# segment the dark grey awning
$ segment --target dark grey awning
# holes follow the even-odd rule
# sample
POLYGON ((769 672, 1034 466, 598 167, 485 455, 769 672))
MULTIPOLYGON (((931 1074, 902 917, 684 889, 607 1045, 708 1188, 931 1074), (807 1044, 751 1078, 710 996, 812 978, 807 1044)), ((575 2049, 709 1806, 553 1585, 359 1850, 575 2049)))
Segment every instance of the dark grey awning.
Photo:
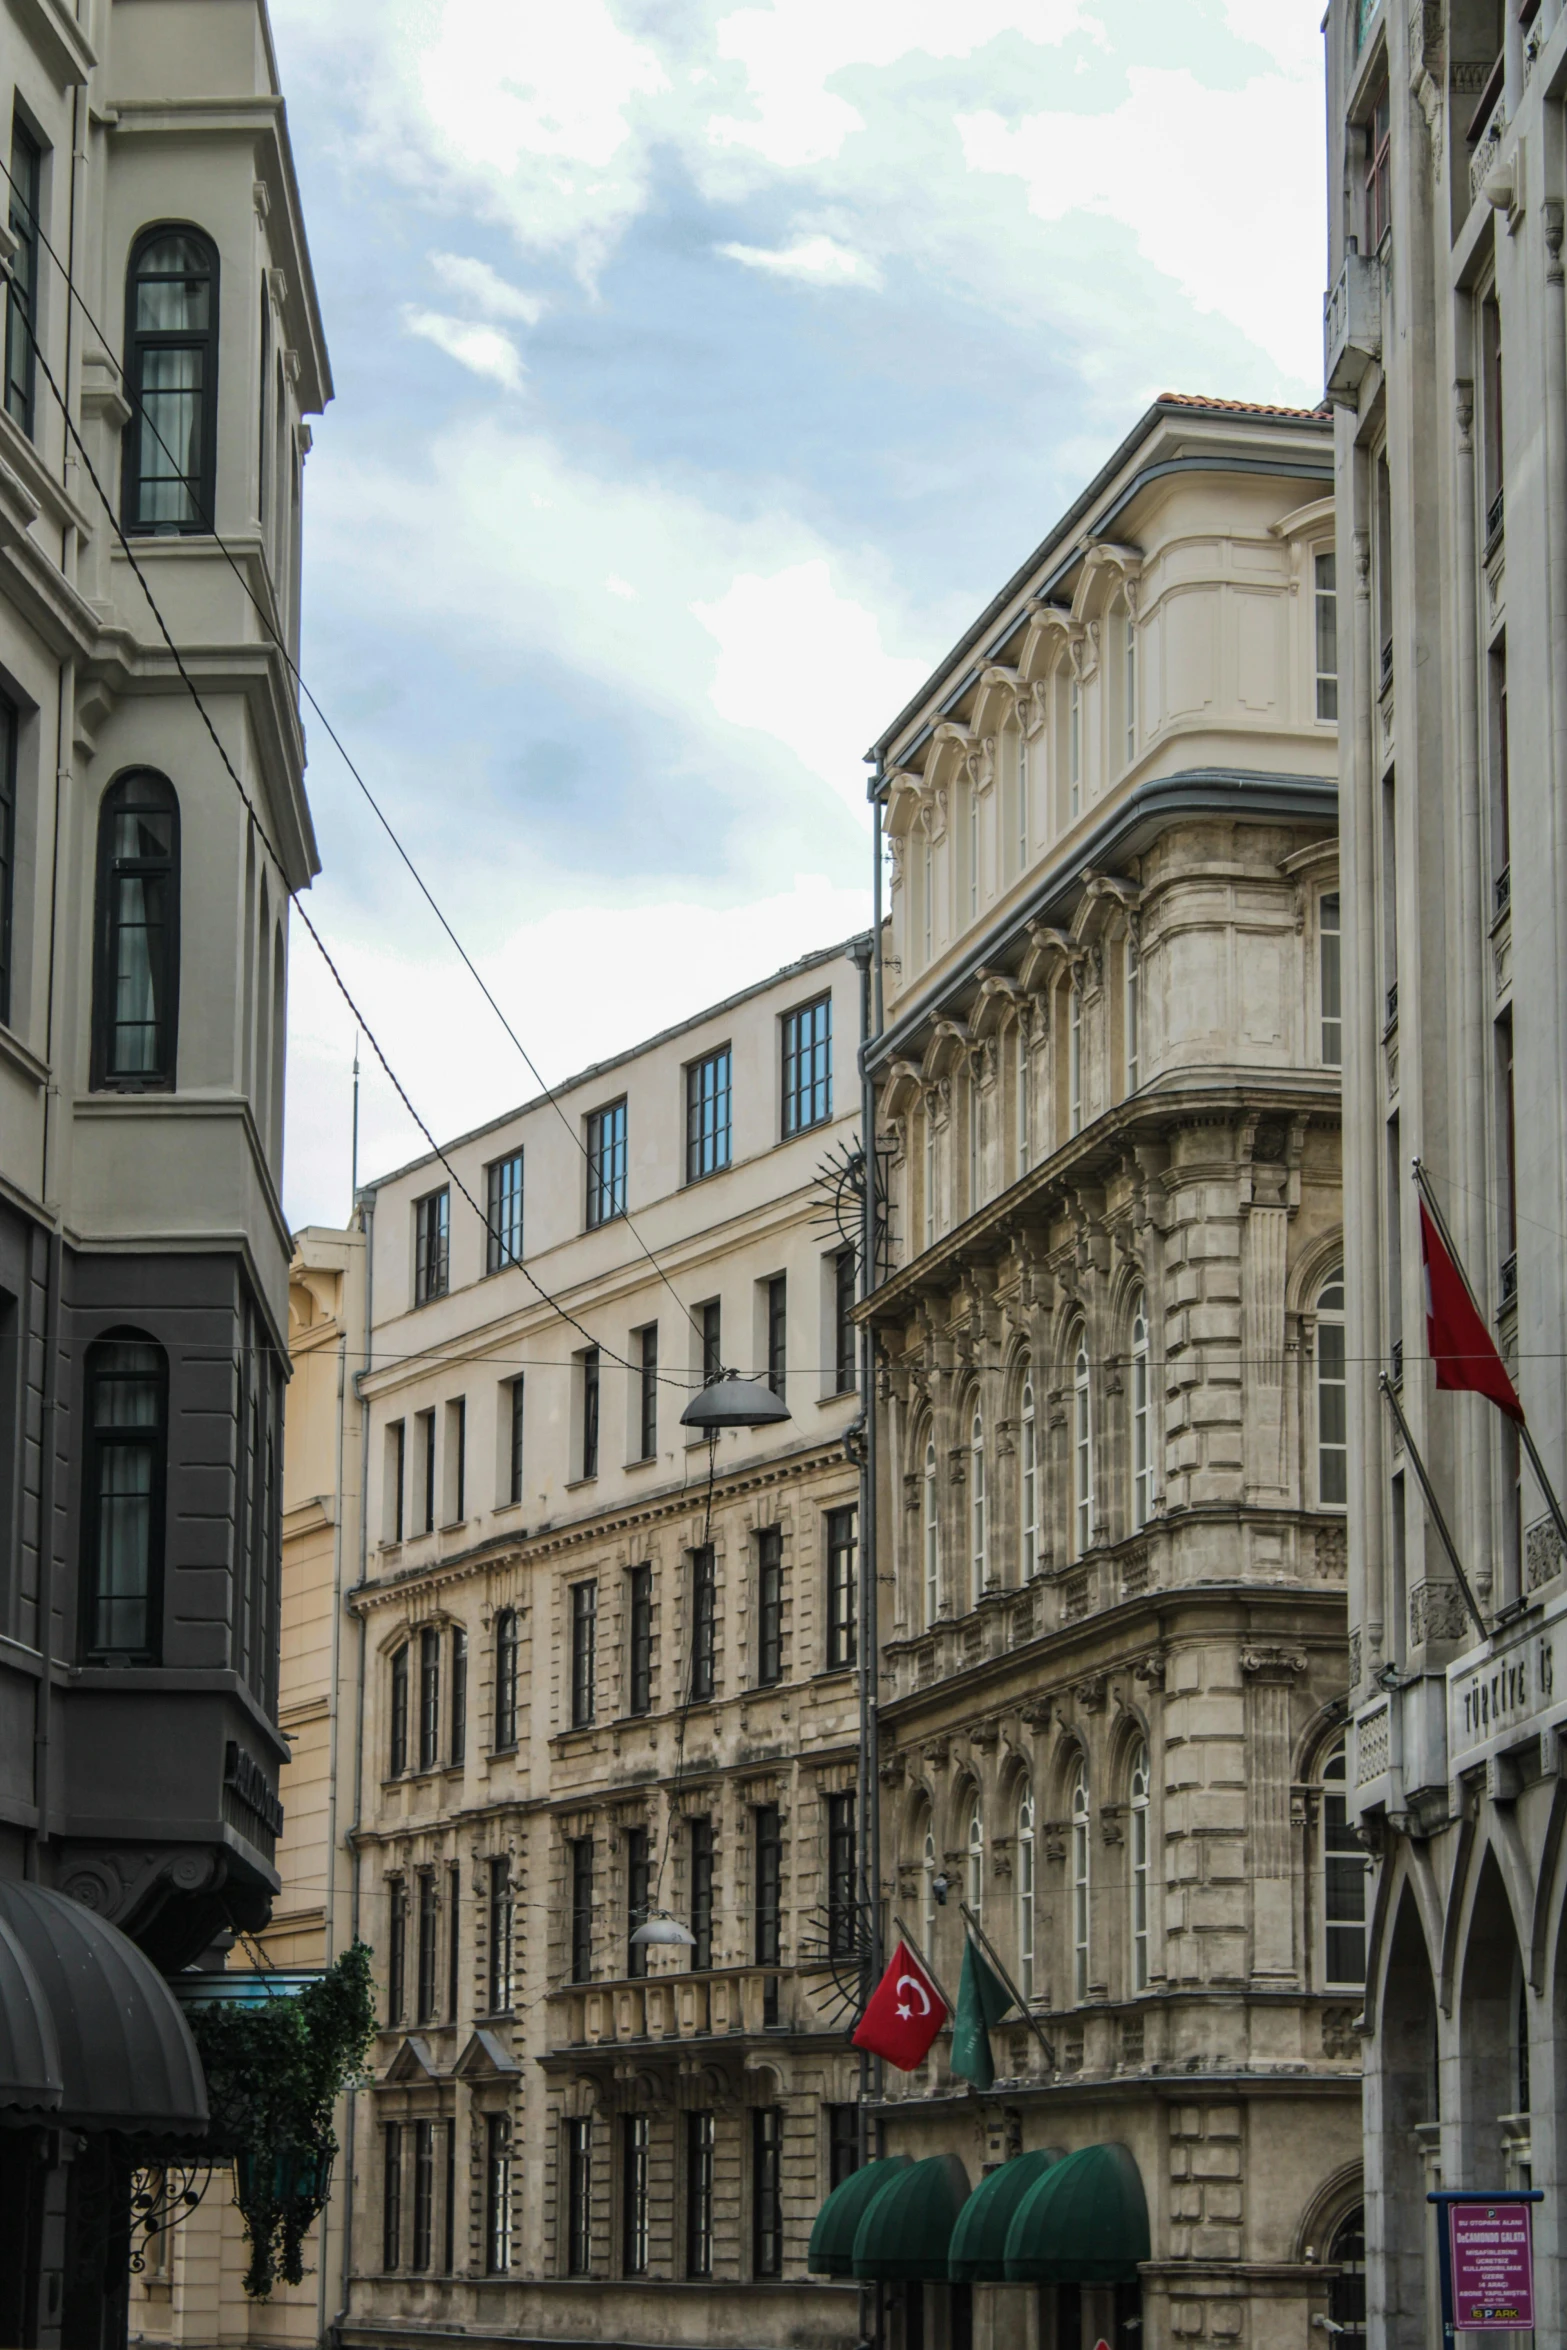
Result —
MULTIPOLYGON (((168 1985, 148 1958, 119 1930, 68 1897, 31 1882, 0 1881, 0 1927, 19 1952, 45 2003, 58 2056, 59 2096, 52 2109, 53 2119, 77 2127, 168 2137, 204 2135, 209 2115, 204 2080, 194 2041, 168 1985)), ((0 1964, 0 1998, 6 2006, 5 2027, 12 2027, 10 1981, 0 1964)))
POLYGON ((0 1919, 0 2108, 56 2113, 63 2100, 63 2075, 59 2044, 48 1998, 21 1942, 0 1919))

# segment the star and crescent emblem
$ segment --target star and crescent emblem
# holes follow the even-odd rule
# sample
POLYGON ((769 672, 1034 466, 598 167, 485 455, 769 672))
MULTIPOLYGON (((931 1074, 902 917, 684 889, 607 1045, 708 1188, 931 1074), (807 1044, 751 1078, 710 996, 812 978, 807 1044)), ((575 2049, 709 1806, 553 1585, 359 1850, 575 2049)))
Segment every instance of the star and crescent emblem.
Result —
POLYGON ((906 1991, 916 1994, 921 2001, 920 2014, 927 2017, 932 2011, 932 2003, 922 1981, 913 1975, 903 1974, 897 1980, 894 1989, 899 1996, 897 2010, 898 2020, 911 2020, 915 2012, 911 2006, 905 2003, 901 1995, 906 1991))

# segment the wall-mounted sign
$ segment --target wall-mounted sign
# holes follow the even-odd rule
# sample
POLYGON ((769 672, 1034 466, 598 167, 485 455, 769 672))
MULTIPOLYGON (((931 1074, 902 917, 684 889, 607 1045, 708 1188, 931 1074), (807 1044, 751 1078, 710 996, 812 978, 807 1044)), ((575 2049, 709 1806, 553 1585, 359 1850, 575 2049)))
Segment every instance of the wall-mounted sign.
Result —
POLYGON ((1542 1621, 1537 1618, 1494 1640, 1486 1652, 1457 1661, 1447 1671, 1449 1769, 1455 1772, 1483 1758, 1487 1751, 1506 1747, 1531 1732, 1545 1728, 1567 1700, 1567 1622, 1560 1614, 1542 1621))
POLYGON ((242 1807, 264 1824, 274 1838, 281 1834, 284 1820, 284 1808, 264 1770, 237 1742, 231 1740, 226 1743, 224 1775, 224 1785, 242 1807))
POLYGON ((1489 2198, 1459 2191, 1438 2191, 1427 2198, 1441 2208, 1440 2255, 1444 2342, 1450 2344, 1462 2333, 1530 2332, 1535 2325, 1532 2252, 1532 2204, 1542 2199, 1541 2190, 1504 2190, 1489 2198))

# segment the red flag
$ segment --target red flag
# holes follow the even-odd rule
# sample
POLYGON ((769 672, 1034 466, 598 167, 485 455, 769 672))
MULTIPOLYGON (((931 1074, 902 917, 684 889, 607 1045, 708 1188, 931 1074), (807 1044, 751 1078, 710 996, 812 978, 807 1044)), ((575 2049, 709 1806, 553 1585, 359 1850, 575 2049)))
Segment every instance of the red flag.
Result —
POLYGON ((1429 1353, 1435 1365, 1438 1390, 1476 1392, 1488 1398, 1520 1425, 1525 1420, 1521 1403, 1497 1349, 1476 1308, 1462 1276, 1423 1200, 1420 1209, 1429 1353))
POLYGON ((884 2058, 903 2071, 912 2071, 922 2063, 948 2017, 947 2006, 925 1967, 901 1940, 854 2032, 852 2043, 884 2058))

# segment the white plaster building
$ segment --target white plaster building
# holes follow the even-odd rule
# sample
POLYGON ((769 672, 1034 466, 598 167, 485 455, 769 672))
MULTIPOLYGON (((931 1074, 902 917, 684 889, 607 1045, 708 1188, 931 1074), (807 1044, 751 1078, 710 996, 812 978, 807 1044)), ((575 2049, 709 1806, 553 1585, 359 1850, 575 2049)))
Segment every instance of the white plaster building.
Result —
POLYGON ((1428 0, 1417 8, 1335 0, 1328 13, 1330 283, 1325 354, 1336 419, 1338 541, 1344 598, 1342 715, 1350 1576, 1356 1807, 1378 1861, 1365 2016, 1370 2340, 1405 2350, 1439 2339, 1430 2190, 1537 2186, 1537 2341, 1557 2341, 1567 2321, 1562 2206, 1567 2045, 1567 1952, 1561 1932, 1563 1558, 1542 1491, 1501 1414, 1474 1395, 1437 1395, 1427 1352, 1413 1158, 1422 1159, 1519 1393, 1550 1479, 1567 1485, 1567 1286, 1564 1282, 1564 865, 1558 818, 1567 779, 1567 340, 1562 261, 1567 30, 1559 0, 1428 0), (1481 1640, 1377 1386, 1391 1378, 1489 1630, 1481 1640))
POLYGON ((1360 2204, 1358 2039, 1365 1867, 1344 1825, 1346 1681, 1334 556, 1328 416, 1163 397, 875 746, 892 875, 883 1025, 871 1047, 879 1141, 891 1156, 891 1265, 869 1303, 881 1368, 881 1891, 956 1991, 967 1898, 1021 1988, 1050 2053, 1016 2014, 994 2032, 998 2080, 985 2096, 949 2076, 945 2039, 920 2074, 889 2074, 877 2118, 884 2152, 915 2158, 855 2238, 855 2271, 887 2289, 897 2350, 1229 2343, 1308 2350, 1316 2320, 1353 2321, 1360 2204), (1075 2239, 1023 2247, 1043 2290, 1005 2276, 1002 2233, 951 2268, 946 2227, 885 2217, 946 2156, 949 2199, 1009 2192, 1009 2161, 1114 2146, 1123 2224, 1109 2255, 1075 2239))
POLYGON ((154 2077, 171 2049, 189 2077, 195 2054, 161 1983, 234 1927, 264 1924, 275 1883, 279 1485, 289 1240, 280 1205, 288 895, 316 870, 296 701, 284 654, 297 628, 301 473, 310 425, 331 389, 264 5, 247 0, 8 0, 0 13, 0 153, 7 175, 0 401, 0 1909, 14 1938, 43 1903, 49 1944, 98 1937, 77 2010, 124 2047, 52 2080, 16 2077, 16 2012, 6 2011, 12 2068, 0 2082, 0 2336, 17 2343, 112 2345, 126 2325, 127 2170, 111 2130, 166 2135, 196 2118, 199 2067, 173 2111, 154 2077), (133 573, 121 531, 180 645, 251 805, 224 771, 133 573), (130 2009, 90 1992, 123 1965, 142 1987, 130 2009))
POLYGON ((353 1915, 376 1951, 384 2017, 372 2088, 355 2099, 345 2342, 364 2346, 465 2329, 488 2338, 843 2345, 857 2338, 859 2296, 806 2279, 806 2242, 816 2206, 857 2146, 859 2069, 831 2003, 823 1946, 853 1928, 856 1858, 858 1472, 847 1446, 859 1416, 852 1260, 823 1205, 822 1164, 858 1137, 862 967, 835 946, 448 1146, 366 1189, 371 1303, 368 1552, 351 1604, 363 1641, 364 1735, 353 1915), (689 1396, 719 1364, 771 1381, 789 1407, 782 1425, 723 1436, 713 1459, 679 1424, 689 1396), (651 1906, 687 1920, 694 1947, 640 1949, 629 1939, 651 1906))

